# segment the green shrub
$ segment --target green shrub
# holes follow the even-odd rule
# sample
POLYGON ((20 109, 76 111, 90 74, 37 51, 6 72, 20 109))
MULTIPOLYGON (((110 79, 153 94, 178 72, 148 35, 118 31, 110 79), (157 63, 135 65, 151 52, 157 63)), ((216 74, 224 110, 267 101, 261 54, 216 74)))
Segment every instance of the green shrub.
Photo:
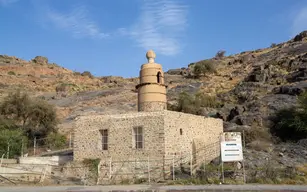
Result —
POLYGON ((246 144, 251 143, 254 141, 270 141, 271 139, 271 135, 268 129, 263 127, 257 126, 252 126, 251 128, 244 131, 244 136, 245 142, 246 144))
POLYGON ((275 124, 272 128, 271 130, 274 135, 278 137, 283 141, 285 141, 290 140, 295 141, 306 138, 307 136, 307 92, 301 94, 298 99, 299 106, 297 108, 293 107, 288 109, 285 109, 278 111, 274 119, 275 124))
POLYGON ((202 113, 202 108, 206 107, 215 108, 219 107, 219 102, 217 102, 216 98, 208 95, 204 95, 203 93, 199 93, 195 94, 195 95, 184 92, 182 92, 177 100, 177 104, 175 105, 168 105, 168 109, 173 111, 177 111, 181 112, 194 114, 199 115, 202 113))
POLYGON ((11 75, 15 75, 17 74, 13 71, 10 71, 6 74, 11 75))
POLYGON ((210 73, 214 73, 216 72, 216 68, 213 62, 208 60, 205 60, 198 62, 194 65, 193 72, 195 77, 198 78, 203 75, 210 74, 210 73))
POLYGON ((58 85, 57 84, 56 88, 55 88, 57 93, 60 92, 67 92, 68 90, 68 84, 62 83, 58 85))
MULTIPOLYGON (((22 130, 18 129, 0 129, 0 156, 2 156, 2 154, 6 154, 6 156, 9 149, 9 158, 13 158, 15 156, 20 156, 22 152, 21 151, 21 150, 26 148, 27 141, 27 137, 24 136, 24 132, 22 130), (22 147, 23 144, 23 149, 22 147)), ((1 127, 1 123, 0 125, 1 127)))
POLYGON ((95 159, 93 159, 86 158, 83 160, 83 164, 87 167, 90 169, 89 170, 93 175, 94 179, 97 179, 98 175, 98 166, 101 160, 99 158, 95 159))
POLYGON ((59 133, 50 132, 52 133, 48 134, 47 138, 46 143, 49 148, 53 150, 56 149, 60 149, 64 147, 65 147, 66 143, 67 140, 65 136, 59 133))

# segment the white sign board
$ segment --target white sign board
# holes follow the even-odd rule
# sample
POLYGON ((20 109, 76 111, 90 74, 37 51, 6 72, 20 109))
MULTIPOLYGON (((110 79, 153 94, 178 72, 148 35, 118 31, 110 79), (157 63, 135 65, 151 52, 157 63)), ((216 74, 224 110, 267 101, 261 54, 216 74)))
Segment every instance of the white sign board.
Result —
POLYGON ((242 161, 243 159, 242 141, 240 132, 226 132, 222 134, 221 139, 221 156, 222 162, 229 162, 242 161))

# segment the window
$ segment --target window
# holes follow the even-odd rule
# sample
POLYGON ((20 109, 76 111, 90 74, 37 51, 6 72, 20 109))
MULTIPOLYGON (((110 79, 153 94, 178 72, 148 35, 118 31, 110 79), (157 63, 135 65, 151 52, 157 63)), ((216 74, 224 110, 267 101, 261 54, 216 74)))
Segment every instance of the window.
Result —
POLYGON ((100 130, 100 132, 102 136, 102 150, 108 150, 108 130, 106 129, 102 129, 104 130, 100 130))
POLYGON ((140 127, 134 127, 133 129, 133 133, 134 143, 133 141, 134 148, 138 149, 142 149, 144 147, 143 144, 143 127, 139 126, 140 127))
POLYGON ((180 129, 180 135, 184 134, 183 133, 182 129, 180 129))
POLYGON ((157 83, 162 83, 161 80, 161 72, 158 72, 157 75, 157 83))

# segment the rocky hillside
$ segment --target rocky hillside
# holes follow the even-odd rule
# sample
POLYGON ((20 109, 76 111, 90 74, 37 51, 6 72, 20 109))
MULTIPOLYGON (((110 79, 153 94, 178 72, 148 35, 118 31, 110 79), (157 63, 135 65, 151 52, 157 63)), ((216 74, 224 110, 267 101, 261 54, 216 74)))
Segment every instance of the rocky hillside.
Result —
MULTIPOLYGON (((210 59, 189 64, 186 68, 174 69, 165 72, 166 83, 168 84, 168 100, 170 104, 175 104, 180 92, 184 91, 192 94, 199 93, 215 97, 221 105, 215 108, 203 107, 202 116, 215 116, 223 119, 225 123, 225 130, 235 130, 239 128, 247 129, 253 126, 267 127, 271 125, 270 115, 283 108, 296 105, 297 96, 307 89, 307 31, 298 34, 295 38, 283 43, 274 44, 270 47, 228 56, 216 57, 210 59), (216 72, 195 78, 194 67, 204 62, 209 62, 215 65, 216 72)), ((9 92, 18 89, 24 90, 34 97, 40 97, 57 106, 58 115, 61 120, 60 129, 64 133, 72 130, 74 118, 79 115, 87 115, 95 113, 104 114, 133 112, 137 110, 137 97, 135 86, 138 82, 138 78, 125 79, 121 77, 94 77, 88 72, 75 72, 59 66, 53 63, 49 63, 47 57, 37 56, 29 62, 12 56, 0 55, 0 100, 9 92)))

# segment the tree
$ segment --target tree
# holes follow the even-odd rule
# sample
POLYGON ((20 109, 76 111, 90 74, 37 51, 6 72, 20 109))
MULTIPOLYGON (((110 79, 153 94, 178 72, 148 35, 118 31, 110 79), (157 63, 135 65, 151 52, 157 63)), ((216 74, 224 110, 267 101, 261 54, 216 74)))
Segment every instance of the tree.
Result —
POLYGON ((16 92, 9 94, 0 105, 0 113, 5 119, 13 121, 19 127, 27 134, 30 138, 35 136, 39 137, 43 137, 47 135, 51 132, 56 131, 56 127, 58 122, 55 109, 52 105, 49 104, 45 101, 41 99, 35 98, 37 99, 32 99, 25 93, 21 93, 20 91, 16 91, 16 92))

